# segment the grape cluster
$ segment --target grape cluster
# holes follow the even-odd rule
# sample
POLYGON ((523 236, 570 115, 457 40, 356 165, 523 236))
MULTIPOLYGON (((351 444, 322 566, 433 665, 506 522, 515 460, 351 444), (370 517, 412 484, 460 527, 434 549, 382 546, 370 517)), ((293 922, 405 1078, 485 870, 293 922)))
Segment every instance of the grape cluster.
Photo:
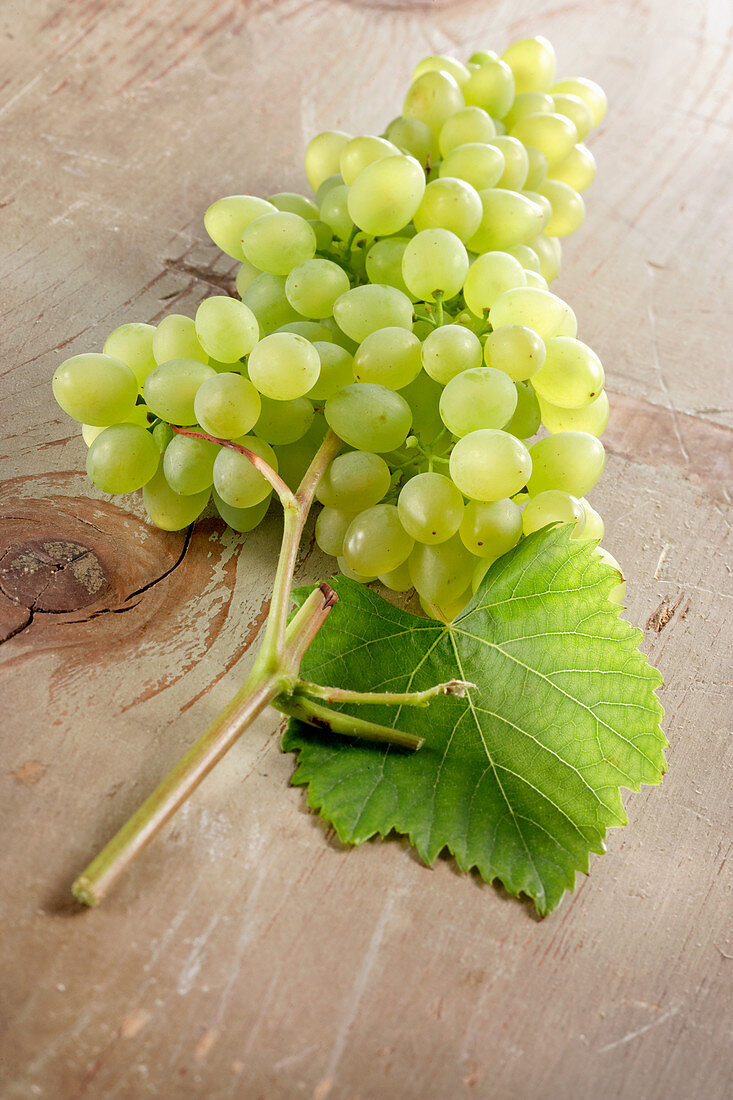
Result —
POLYGON ((346 445, 318 486, 317 542, 347 576, 366 583, 377 578, 394 591, 416 589, 426 612, 449 620, 464 606, 491 564, 527 534, 555 520, 575 524, 574 537, 601 539, 603 520, 584 498, 604 469, 603 433, 609 412, 600 358, 578 338, 573 310, 547 287, 560 271, 561 242, 585 217, 581 193, 593 180, 596 165, 583 140, 607 110, 603 89, 584 77, 555 81, 555 53, 541 36, 514 42, 502 55, 480 50, 464 64, 450 57, 431 56, 418 63, 400 115, 378 136, 329 131, 316 135, 305 150, 305 169, 315 199, 284 191, 269 198, 235 194, 215 201, 205 214, 205 227, 218 248, 240 263, 235 281, 239 297, 212 296, 200 304, 194 319, 172 313, 157 325, 126 323, 111 333, 100 354, 80 354, 62 363, 52 379, 56 400, 82 426, 90 480, 107 494, 141 491, 151 521, 169 531, 189 525, 210 505, 238 532, 254 529, 268 509, 272 487, 245 456, 215 442, 176 434, 171 426, 192 426, 217 439, 238 442, 264 459, 294 488, 330 426, 346 445))

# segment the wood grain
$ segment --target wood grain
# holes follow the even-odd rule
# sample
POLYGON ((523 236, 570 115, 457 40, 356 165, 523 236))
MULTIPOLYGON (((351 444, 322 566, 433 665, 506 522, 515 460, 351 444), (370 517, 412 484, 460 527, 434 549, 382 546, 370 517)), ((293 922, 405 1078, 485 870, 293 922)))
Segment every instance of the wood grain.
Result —
MULTIPOLYGON (((0 999, 2 1100, 313 1098, 347 1100, 547 1097, 551 1100, 722 1100, 731 1093, 728 891, 730 672, 730 311, 731 10, 722 1, 622 0, 618 5, 358 0, 118 0, 38 0, 0 13, 0 126, 4 151, 0 203, 3 343, 0 532, 0 650, 4 717, 0 771, 0 999), (242 537, 207 519, 187 538, 151 530, 134 502, 90 493, 83 476, 84 445, 53 403, 48 380, 61 357, 101 346, 106 332, 125 319, 155 320, 171 309, 191 313, 205 293, 230 286, 234 266, 205 241, 201 212, 220 194, 303 188, 303 144, 320 127, 377 132, 397 112, 414 62, 428 52, 497 48, 525 33, 546 33, 556 44, 563 73, 585 72, 608 88, 612 109, 592 144, 600 166, 584 226, 567 245, 559 286, 606 365, 613 406, 607 473, 591 498, 607 519, 607 545, 629 572, 630 619, 646 629, 646 647, 663 674, 670 769, 662 787, 628 798, 629 829, 610 833, 607 853, 557 913, 540 924, 524 906, 442 860, 428 872, 399 840, 344 851, 288 782, 294 763, 279 753, 277 716, 260 718, 100 910, 80 914, 68 900, 68 883, 230 697, 245 675, 264 616, 278 536, 276 518, 242 537)), ((317 580, 330 566, 310 544, 299 566, 301 580, 317 580)))

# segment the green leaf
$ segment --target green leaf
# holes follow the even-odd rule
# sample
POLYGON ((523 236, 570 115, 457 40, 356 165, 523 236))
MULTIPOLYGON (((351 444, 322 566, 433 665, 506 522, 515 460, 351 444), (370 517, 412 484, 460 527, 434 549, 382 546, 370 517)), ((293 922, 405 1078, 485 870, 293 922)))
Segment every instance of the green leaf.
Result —
POLYGON ((439 696, 425 709, 368 705, 344 708, 367 719, 425 736, 425 746, 414 754, 325 735, 297 721, 289 722, 282 747, 300 752, 293 783, 309 786, 308 803, 334 825, 342 841, 355 844, 395 831, 406 835, 428 865, 446 848, 465 872, 475 867, 487 882, 498 878, 510 893, 530 895, 542 915, 555 908, 579 871, 588 872, 590 852, 603 852, 606 828, 627 824, 619 789, 659 783, 666 766, 663 750, 667 743, 659 725, 663 711, 654 693, 662 678, 638 650, 642 634, 618 617, 618 607, 606 599, 619 574, 592 554, 594 543, 570 540, 567 526, 536 532, 493 565, 472 602, 450 626, 404 613, 367 588, 341 577, 333 582, 340 599, 305 656, 301 675, 321 684, 367 691, 416 691, 455 677, 478 685, 466 698, 439 696))

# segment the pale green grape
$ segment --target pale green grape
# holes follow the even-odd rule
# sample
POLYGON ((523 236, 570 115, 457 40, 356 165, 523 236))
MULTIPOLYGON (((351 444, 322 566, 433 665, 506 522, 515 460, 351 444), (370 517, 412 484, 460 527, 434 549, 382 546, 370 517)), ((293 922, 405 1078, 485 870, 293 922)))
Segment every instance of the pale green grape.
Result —
POLYGON ((265 397, 282 401, 304 396, 317 381, 320 371, 320 359, 317 351, 311 343, 302 336, 287 332, 276 332, 263 338, 251 352, 248 361, 249 376, 256 389, 265 397))
POLYGON ((209 356, 226 363, 233 363, 248 354, 259 340, 259 327, 257 319, 252 310, 244 303, 228 296, 214 296, 202 301, 197 310, 195 320, 196 334, 202 346, 209 356))
POLYGON ((264 214, 274 212, 276 208, 273 204, 259 197, 250 195, 234 195, 219 199, 208 208, 204 216, 204 224, 207 232, 214 243, 229 256, 240 261, 245 259, 241 244, 242 234, 249 223, 264 214))
POLYGON ((261 412, 254 428, 255 435, 271 444, 283 445, 293 443, 306 434, 314 418, 314 409, 312 404, 306 397, 300 397, 290 400, 273 400, 263 397, 261 401, 261 412))
MULTIPOLYGON (((144 428, 149 428, 148 410, 146 404, 137 404, 123 422, 135 424, 144 428)), ((94 439, 106 429, 106 426, 100 426, 81 424, 81 431, 82 437, 87 446, 90 446, 94 439)))
POLYGON ((392 237, 375 242, 369 249, 366 255, 366 273, 370 282, 394 287, 409 297, 409 292, 402 276, 402 259, 406 247, 409 242, 409 237, 392 237))
POLYGON ((441 154, 445 156, 455 148, 470 142, 485 143, 496 136, 494 124, 489 114, 481 107, 471 105, 460 109, 446 119, 440 131, 439 144, 441 154))
POLYGON ((113 494, 131 493, 141 488, 155 475, 159 462, 158 448, 150 432, 138 425, 129 423, 117 423, 104 429, 92 442, 87 453, 86 466, 88 477, 103 492, 113 494))
POLYGON ((551 523, 573 524, 573 537, 578 537, 582 534, 585 521, 585 513, 580 501, 574 496, 566 492, 557 490, 548 490, 531 497, 522 511, 522 528, 525 536, 551 523))
POLYGON ((463 516, 464 506, 462 495, 450 479, 437 472, 426 472, 415 475, 406 482, 400 492, 397 505, 399 517, 403 527, 412 538, 423 544, 438 544, 452 537, 459 528, 463 516))
POLYGON ((532 471, 532 461, 530 453, 520 440, 504 431, 496 429, 481 429, 464 436, 456 442, 450 457, 450 475, 458 488, 466 497, 481 501, 491 501, 513 496, 525 485, 532 471))
POLYGON ((377 576, 395 569, 408 559, 414 545, 414 540, 404 529, 400 521, 397 508, 388 504, 378 504, 361 512, 353 519, 346 532, 343 545, 343 558, 353 571, 365 576, 377 576))
POLYGON ((214 491, 212 495, 215 506, 219 515, 229 527, 240 533, 246 533, 256 528, 264 518, 270 506, 271 494, 259 503, 249 508, 236 508, 229 505, 214 491))
POLYGON ((488 558, 486 559, 480 559, 478 564, 475 568, 472 576, 471 589, 474 595, 481 586, 483 580, 493 565, 495 559, 488 558))
POLYGON ((167 483, 174 492, 186 495, 199 493, 210 488, 213 482, 213 465, 220 448, 216 444, 176 434, 166 448, 163 457, 163 470, 167 483))
POLYGON ((151 433, 158 449, 161 456, 172 439, 175 438, 175 434, 168 423, 159 420, 153 427, 151 433))
POLYGON ((531 270, 539 273, 539 260, 535 252, 526 244, 519 244, 506 249, 507 252, 520 262, 525 271, 531 270))
MULTIPOLYGON (((228 447, 221 447, 215 459, 213 469, 213 481, 216 491, 224 502, 236 508, 249 508, 258 504, 270 495, 271 485, 246 456, 228 447)), ((276 473, 278 469, 278 458, 269 444, 253 435, 245 435, 234 441, 265 460, 276 473)))
POLYGON ((340 389, 354 382, 353 363, 353 357, 346 349, 334 343, 318 340, 313 344, 319 355, 321 366, 320 373, 315 383, 307 393, 307 397, 313 401, 323 401, 327 399, 340 389))
POLYGON ((487 144, 500 151, 504 159, 504 170, 497 183, 496 187, 519 191, 525 184, 529 170, 529 155, 527 150, 520 140, 509 135, 499 135, 487 144))
POLYGON ((568 95, 574 95, 581 99, 590 109, 594 125, 598 125, 605 116, 607 107, 607 97, 600 85, 587 78, 580 77, 576 78, 564 79, 552 85, 550 89, 551 94, 568 95))
POLYGON ((445 177, 434 180, 427 185, 420 205, 414 215, 413 224, 418 231, 436 228, 449 230, 459 237, 462 242, 471 238, 480 225, 483 213, 482 203, 478 193, 471 185, 458 178, 445 177))
POLYGON ((335 236, 344 241, 348 240, 355 226, 349 211, 349 198, 351 189, 346 184, 338 184, 329 190, 319 203, 321 220, 329 226, 335 236))
POLYGON ((388 156, 399 154, 397 147, 390 141, 383 138, 369 135, 354 137, 343 149, 340 156, 339 169, 345 184, 350 186, 364 168, 378 160, 388 156))
POLYGON ((402 264, 403 277, 407 286, 421 301, 434 302, 438 296, 445 299, 453 298, 462 287, 469 268, 469 260, 465 246, 457 235, 446 229, 424 229, 411 239, 404 252, 402 264))
POLYGON ((166 531, 176 531, 187 527, 197 519, 206 507, 211 495, 209 488, 197 494, 184 495, 174 492, 166 481, 161 463, 156 474, 142 489, 143 502, 149 517, 156 526, 166 531))
POLYGON ((208 364, 208 354, 203 348, 197 336, 194 320, 184 315, 176 314, 169 314, 158 324, 153 339, 153 352, 156 363, 160 365, 174 359, 196 359, 208 364))
POLYGON ((443 388, 423 371, 414 380, 400 392, 410 407, 412 415, 412 424, 411 433, 418 437, 423 443, 429 443, 445 430, 439 412, 439 401, 443 388))
POLYGON ((242 250, 247 260, 264 271, 279 275, 286 275, 296 266, 313 257, 316 250, 315 234, 308 221, 292 213, 276 211, 257 218, 245 228, 242 238, 242 250))
POLYGON ((548 284, 545 278, 538 272, 528 269, 526 272, 526 276, 527 286, 533 287, 546 290, 548 289, 548 284))
POLYGON ((336 299, 350 288, 349 277, 339 265, 327 259, 315 258, 293 268, 286 278, 285 291, 288 301, 301 315, 310 318, 318 318, 330 316, 336 299))
MULTIPOLYGON (((414 158, 400 154, 383 158, 370 165, 361 172, 350 188, 347 199, 348 213, 354 224, 372 236, 388 236, 398 233, 411 221, 422 199, 425 189, 425 174, 421 166, 414 158)), ((331 223, 322 210, 322 217, 331 223)))
POLYGON ((467 143, 451 150, 439 165, 439 178, 453 178, 460 179, 469 184, 477 191, 495 187, 504 173, 505 165, 503 153, 496 146, 482 143, 467 143))
POLYGON ((329 177, 339 172, 339 165, 341 152, 348 142, 352 140, 352 135, 339 131, 325 131, 316 135, 308 144, 305 155, 305 173, 314 192, 318 191, 322 183, 329 177))
POLYGON ((329 341, 334 343, 348 351, 352 356, 358 346, 358 342, 347 336, 339 326, 333 315, 332 317, 321 319, 320 324, 329 331, 329 341))
POLYGON ((512 381, 504 372, 488 367, 479 367, 461 372, 447 383, 440 400, 440 414, 443 421, 452 434, 460 437, 483 428, 502 428, 511 418, 516 408, 517 400, 516 389, 512 381))
POLYGON ((522 532, 522 514, 520 509, 509 497, 488 502, 468 501, 458 532, 465 547, 474 555, 480 558, 494 560, 512 549, 520 539, 522 532))
POLYGON ((566 184, 578 192, 584 191, 594 180, 596 173, 596 162, 591 152, 582 144, 577 144, 564 160, 555 165, 548 173, 548 178, 558 180, 566 184))
POLYGON ((548 177, 549 166, 546 156, 538 149, 534 147, 528 147, 527 151, 529 164, 527 176, 524 182, 524 187, 529 190, 537 190, 538 186, 548 177))
POLYGON ((128 365, 121 360, 108 355, 89 353, 74 356, 64 361, 55 370, 52 381, 52 387, 55 400, 66 413, 79 422, 95 426, 106 426, 124 421, 132 414, 138 395, 138 384, 136 376, 128 365))
POLYGON ((523 144, 537 148, 544 154, 550 167, 561 162, 570 152, 578 140, 578 134, 572 121, 563 115, 538 113, 524 116, 517 121, 511 130, 511 136, 520 140, 523 144))
POLYGON ((552 206, 549 199, 544 195, 540 193, 527 190, 522 190, 522 195, 540 207, 543 212, 543 219, 542 230, 543 232, 552 217, 553 211, 552 206))
POLYGON ((498 55, 495 51, 485 50, 478 50, 472 54, 468 61, 469 70, 472 71, 474 67, 479 67, 489 61, 498 59, 498 55))
POLYGON ((382 500, 390 486, 391 477, 389 467, 381 455, 368 451, 356 450, 337 456, 330 464, 320 481, 316 493, 318 500, 327 507, 355 513, 374 506, 382 500))
POLYGON ((403 106, 403 115, 416 118, 425 123, 438 136, 446 120, 454 113, 465 105, 464 97, 458 84, 453 76, 444 71, 432 70, 422 74, 413 82, 408 91, 403 106))
POLYGON ((413 71, 412 78, 412 83, 426 72, 437 71, 448 72, 461 87, 469 80, 470 73, 467 67, 457 59, 444 55, 431 55, 421 60, 413 71))
POLYGON ((540 399, 540 406, 542 422, 550 433, 570 431, 577 431, 586 432, 597 437, 602 436, 608 424, 610 408, 607 394, 603 391, 588 404, 579 408, 569 408, 559 407, 540 399))
POLYGON ((439 160, 439 150, 438 143, 434 134, 430 127, 418 119, 401 116, 392 121, 388 126, 386 132, 387 139, 400 149, 412 156, 422 165, 439 160))
POLYGON ((458 534, 454 534, 451 538, 438 544, 430 545, 416 543, 408 559, 408 564, 412 583, 423 600, 440 608, 453 602, 469 588, 473 571, 475 567, 475 558, 465 547, 458 534))
POLYGON ((169 423, 183 426, 196 424, 196 415, 194 407, 195 396, 199 388, 206 380, 217 376, 213 368, 195 359, 178 358, 159 365, 150 372, 145 381, 143 391, 144 400, 153 414, 169 423))
POLYGON ((582 497, 596 484, 605 467, 605 452, 602 444, 595 436, 579 431, 568 431, 550 435, 532 444, 529 451, 532 463, 532 473, 526 485, 531 496, 549 489, 559 489, 578 498, 582 497))
POLYGON ((489 316, 493 330, 506 325, 518 324, 531 328, 544 339, 560 334, 574 336, 578 328, 574 313, 567 304, 551 292, 538 288, 525 286, 509 290, 502 294, 494 301, 489 316))
POLYGON ((329 426, 346 443, 356 448, 383 453, 398 449, 405 440, 410 429, 412 418, 410 407, 400 394, 377 384, 365 383, 355 383, 341 389, 327 400, 324 411, 329 426))
POLYGON ((479 106, 486 110, 494 119, 502 118, 512 105, 515 93, 515 82, 513 72, 506 63, 496 58, 485 60, 471 75, 462 89, 466 104, 479 106))
POLYGON ((330 226, 319 218, 314 219, 308 219, 308 223, 313 230, 316 237, 316 242, 317 252, 324 251, 329 249, 333 240, 334 234, 330 226))
POLYGON ((522 325, 511 324, 495 329, 488 335, 484 347, 484 356, 486 365, 503 371, 514 381, 523 381, 535 375, 545 362, 546 350, 544 342, 534 330, 522 325))
POLYGON ((324 507, 319 513, 316 520, 315 529, 316 543, 323 552, 335 557, 339 557, 343 555, 344 538, 349 526, 355 517, 355 513, 324 507))
POLYGON ((196 420, 205 432, 216 437, 226 439, 234 439, 250 431, 257 421, 260 414, 261 402, 260 396, 251 381, 237 373, 221 373, 202 382, 194 396, 194 412, 196 420))
POLYGON ((290 192, 280 192, 268 197, 268 201, 278 210, 295 214, 307 220, 319 218, 318 207, 312 200, 298 193, 290 192))
POLYGON ((310 464, 328 429, 325 419, 321 413, 316 413, 308 432, 300 439, 293 443, 274 447, 278 460, 278 473, 292 491, 297 490, 310 464))
POLYGON ((530 382, 519 381, 515 383, 517 398, 517 404, 514 414, 508 423, 504 426, 504 430, 522 440, 527 440, 539 430, 541 419, 540 404, 530 382))
POLYGON ((352 288, 334 302, 333 316, 340 329, 350 338, 360 343, 371 333, 383 327, 401 327, 411 331, 413 318, 413 306, 411 300, 394 287, 377 284, 371 284, 352 288))
POLYGON ((552 113, 555 109, 553 98, 549 95, 541 92, 524 92, 516 95, 511 107, 502 120, 509 132, 516 122, 525 115, 539 113, 552 113))
POLYGON ((519 260, 504 251, 488 251, 478 257, 472 264, 466 276, 463 289, 466 306, 478 317, 483 317, 499 296, 508 290, 524 286, 526 282, 526 273, 519 260))
POLYGON ((566 236, 576 231, 583 222, 585 215, 585 206, 583 198, 572 187, 558 179, 546 179, 540 188, 540 193, 550 201, 552 212, 552 216, 544 227, 545 231, 549 236, 560 237, 566 236))
POLYGON ((527 244, 537 256, 540 264, 540 272, 549 284, 560 272, 562 251, 560 242, 557 238, 549 237, 542 233, 527 244))
POLYGON ((285 294, 286 280, 284 276, 262 272, 252 282, 241 294, 242 301, 256 317, 261 335, 270 333, 284 325, 299 318, 297 311, 292 307, 285 294))
POLYGON ((491 250, 500 250, 513 245, 530 242, 541 231, 545 216, 539 206, 516 191, 502 188, 485 189, 479 193, 483 208, 482 219, 478 230, 466 243, 471 251, 482 253, 491 250))
POLYGON ((472 595, 471 587, 468 586, 465 591, 454 599, 445 602, 440 606, 419 597, 420 605, 425 615, 447 624, 453 622, 464 609, 470 600, 472 595))
POLYGON ((593 115, 588 105, 576 95, 559 93, 553 96, 554 108, 555 112, 568 118, 572 121, 576 129, 578 142, 582 142, 593 127, 593 115))
POLYGON ((327 177, 318 188, 316 192, 316 204, 319 208, 329 192, 339 186, 344 186, 344 181, 339 171, 327 177))
POLYGON ((240 265, 238 269, 235 281, 237 292, 241 298, 249 287, 261 273, 260 270, 248 261, 244 260, 240 265))
POLYGON ((111 332, 105 342, 103 349, 104 354, 120 360, 127 364, 136 376, 139 386, 143 383, 146 376, 157 363, 153 354, 153 339, 155 332, 155 326, 138 322, 122 324, 111 332))
POLYGON ((319 322, 298 320, 290 322, 279 327, 275 332, 282 332, 293 333, 302 337, 311 342, 321 342, 334 343, 334 333, 325 322, 325 318, 319 322))
POLYGON ((544 92, 549 90, 554 80, 556 67, 556 56, 552 44, 543 35, 519 40, 511 44, 501 55, 502 60, 510 67, 514 76, 516 92, 520 93, 536 91, 544 92))
POLYGON ((603 520, 599 513, 589 504, 584 497, 579 499, 584 513, 584 524, 581 536, 574 533, 571 537, 576 538, 591 539, 600 541, 603 538, 605 530, 603 520))
POLYGON ((358 573, 349 566, 345 558, 342 556, 337 558, 337 563, 340 573, 349 579, 362 584, 368 584, 377 579, 376 575, 371 576, 358 573))
POLYGON ((357 382, 365 382, 376 383, 394 390, 400 390, 414 380, 420 373, 422 368, 420 340, 410 331, 396 327, 387 327, 376 331, 367 336, 356 351, 353 361, 353 375, 357 382))
POLYGON ((532 377, 532 384, 540 399, 562 408, 578 409, 588 405, 600 394, 604 385, 604 371, 600 360, 592 349, 580 341, 571 337, 562 336, 546 339, 546 359, 540 370, 532 377))
POLYGON ((620 576, 619 583, 612 588, 607 597, 610 602, 617 604, 622 605, 625 598, 626 588, 626 583, 624 574, 617 560, 605 548, 598 546, 593 552, 604 564, 610 566, 618 572, 620 576))
POLYGON ((396 592, 405 592, 410 590, 413 586, 410 574, 408 561, 405 561, 395 569, 380 575, 378 579, 389 589, 396 592))
POLYGON ((462 371, 480 366, 482 361, 482 348, 478 337, 470 330, 461 325, 452 324, 438 327, 428 334, 422 346, 422 364, 427 374, 443 386, 462 371))

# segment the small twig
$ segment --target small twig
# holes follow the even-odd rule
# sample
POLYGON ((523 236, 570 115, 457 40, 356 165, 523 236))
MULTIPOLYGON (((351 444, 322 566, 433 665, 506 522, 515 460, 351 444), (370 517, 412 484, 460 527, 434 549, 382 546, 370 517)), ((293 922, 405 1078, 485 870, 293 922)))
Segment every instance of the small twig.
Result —
POLYGON ((198 430, 171 425, 173 431, 180 435, 226 447, 246 457, 274 489, 284 506, 295 499, 294 494, 283 480, 262 457, 242 445, 230 440, 219 438, 198 430))
POLYGON ((332 710, 303 696, 288 694, 280 694, 272 702, 272 706, 287 715, 317 728, 348 737, 388 744, 413 751, 420 749, 424 743, 423 738, 389 727, 359 719, 348 714, 332 710))
POLYGON ((302 680, 298 681, 295 686, 295 693, 335 704, 383 704, 390 705, 427 707, 432 699, 441 694, 455 696, 461 698, 466 696, 468 690, 477 688, 475 683, 454 679, 421 691, 411 692, 361 692, 335 687, 328 687, 302 680))

